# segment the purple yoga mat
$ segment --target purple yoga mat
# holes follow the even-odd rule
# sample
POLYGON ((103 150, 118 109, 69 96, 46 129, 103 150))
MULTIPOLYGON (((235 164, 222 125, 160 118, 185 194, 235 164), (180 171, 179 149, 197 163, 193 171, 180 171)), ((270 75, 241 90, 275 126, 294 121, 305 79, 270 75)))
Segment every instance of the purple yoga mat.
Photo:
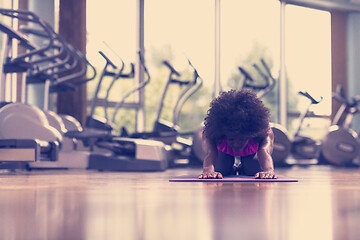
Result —
POLYGON ((298 180, 297 179, 289 178, 284 176, 278 175, 278 179, 256 179, 252 176, 235 176, 225 177, 221 179, 200 179, 199 180, 198 175, 189 175, 185 176, 180 176, 174 177, 169 180, 171 182, 298 182, 298 180))

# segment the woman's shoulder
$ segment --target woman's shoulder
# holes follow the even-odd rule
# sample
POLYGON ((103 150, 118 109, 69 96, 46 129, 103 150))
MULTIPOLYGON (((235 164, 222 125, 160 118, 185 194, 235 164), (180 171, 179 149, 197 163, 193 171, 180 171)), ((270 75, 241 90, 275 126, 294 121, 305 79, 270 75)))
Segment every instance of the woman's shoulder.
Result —
POLYGON ((260 136, 256 137, 253 140, 255 141, 253 142, 260 143, 269 138, 269 137, 272 138, 273 138, 273 132, 270 126, 269 127, 265 133, 260 136))

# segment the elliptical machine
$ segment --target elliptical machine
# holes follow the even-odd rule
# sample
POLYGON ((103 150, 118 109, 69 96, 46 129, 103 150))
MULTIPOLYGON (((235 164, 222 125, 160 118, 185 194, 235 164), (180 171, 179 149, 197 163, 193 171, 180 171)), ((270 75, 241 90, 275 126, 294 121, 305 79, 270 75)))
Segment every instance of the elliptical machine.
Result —
POLYGON ((354 158, 358 157, 360 151, 360 147, 357 133, 351 129, 351 124, 354 116, 359 113, 359 109, 357 107, 360 101, 360 96, 356 96, 350 100, 347 100, 341 86, 337 86, 336 92, 333 94, 333 98, 341 104, 341 105, 334 118, 331 126, 329 127, 328 132, 322 140, 321 145, 321 152, 319 160, 323 162, 338 166, 346 166, 353 165, 354 158))
MULTIPOLYGON (((0 112, 1 137, 0 145, 2 158, 0 162, 12 162, 25 163, 27 168, 29 162, 48 161, 56 161, 58 158, 58 153, 62 138, 61 134, 53 127, 49 125, 49 121, 46 115, 39 108, 22 103, 2 102, 0 112)), ((2 24, 0 30, 6 34, 6 44, 3 52, 4 56, 2 64, 1 87, 1 100, 5 99, 5 93, 7 82, 6 75, 16 73, 30 73, 39 72, 44 69, 39 66, 45 61, 50 61, 54 68, 60 68, 64 67, 64 62, 70 60, 67 52, 68 48, 56 39, 52 31, 48 29, 48 24, 43 21, 37 16, 31 12, 6 9, 0 8, 0 14, 13 18, 17 18, 24 21, 33 23, 42 34, 50 39, 43 47, 37 47, 22 33, 2 24), (25 52, 14 57, 11 53, 13 39, 17 40, 20 46, 24 48, 25 52), (57 54, 50 52, 55 49, 59 50, 57 54), (64 57, 65 54, 65 59, 61 59, 60 56, 64 57)), ((25 102, 25 81, 22 82, 22 97, 21 101, 25 102)), ((14 168, 23 168, 24 164, 19 164, 14 168)), ((13 168, 6 164, 5 168, 13 168)), ((1 168, 5 165, 1 163, 1 168)))
MULTIPOLYGON (((96 150, 91 152, 89 157, 87 169, 90 169, 116 171, 163 171, 168 168, 170 159, 169 155, 169 151, 165 144, 159 141, 147 139, 139 139, 117 136, 111 133, 112 128, 108 129, 105 129, 101 128, 93 128, 96 130, 89 128, 83 131, 79 131, 69 132, 64 135, 83 141, 85 146, 90 146, 91 149, 98 148, 96 150), (107 152, 103 152, 104 149, 107 152)), ((144 69, 147 79, 132 89, 128 91, 123 100, 146 85, 150 80, 150 76, 148 72, 143 58, 140 52, 139 53, 140 63, 144 69)), ((122 74, 121 71, 114 77, 115 79, 122 74)))
MULTIPOLYGON (((128 73, 124 73, 125 63, 120 57, 121 65, 117 66, 103 51, 99 51, 99 53, 105 60, 105 64, 99 78, 91 104, 90 113, 86 120, 86 128, 92 129, 111 132, 114 128, 114 118, 110 122, 108 115, 108 104, 110 92, 116 81, 117 81, 123 78, 133 78, 135 73, 135 69, 134 64, 131 63, 131 71, 128 73), (99 92, 103 84, 105 77, 113 77, 106 91, 106 95, 104 99, 104 117, 100 117, 95 115, 95 109, 98 103, 99 99, 99 92)), ((140 58, 143 63, 142 57, 140 51, 139 54, 140 58)), ((145 80, 145 84, 141 87, 145 87, 145 85, 149 82, 145 80)), ((150 79, 148 76, 148 80, 150 79)))
POLYGON ((199 162, 193 151, 194 148, 192 139, 185 138, 184 136, 194 136, 197 132, 181 132, 178 124, 181 110, 186 101, 196 92, 199 90, 202 85, 203 81, 196 69, 188 59, 188 65, 192 68, 193 74, 192 80, 184 80, 180 79, 181 75, 168 61, 163 61, 163 63, 170 71, 169 75, 162 94, 159 105, 156 119, 154 122, 153 130, 149 132, 137 132, 130 134, 124 128, 121 135, 124 136, 128 136, 132 138, 153 139, 162 142, 171 147, 172 158, 174 159, 171 166, 182 166, 199 162), (171 85, 178 85, 180 88, 183 87, 179 94, 172 113, 172 121, 167 121, 161 118, 165 98, 171 85))
MULTIPOLYGON (((168 156, 166 146, 161 142, 157 141, 128 139, 111 136, 107 133, 88 134, 80 132, 79 139, 95 139, 93 143, 111 151, 106 153, 85 152, 85 156, 77 161, 71 153, 80 153, 76 151, 69 152, 66 162, 57 161, 58 153, 49 161, 56 161, 49 165, 43 164, 30 166, 37 168, 82 168, 102 170, 135 171, 161 171, 167 169, 168 165, 168 156), (75 163, 76 167, 72 164, 75 163)), ((64 58, 56 50, 54 54, 51 48, 60 49, 64 49, 63 53, 68 54, 72 52, 71 48, 59 38, 57 34, 45 23, 33 13, 25 11, 19 11, 0 9, 1 14, 32 22, 38 21, 43 28, 44 32, 41 31, 36 33, 42 34, 45 33, 51 44, 45 48, 29 47, 30 51, 16 58, 16 62, 9 58, 10 63, 23 63, 19 67, 36 66, 29 74, 35 80, 51 80, 51 85, 62 86, 68 86, 66 83, 78 74, 84 75, 83 69, 75 73, 69 72, 69 68, 75 64, 67 64, 69 59, 66 54, 64 58), (29 58, 37 54, 41 58, 33 60, 29 58), (67 73, 64 77, 57 76, 58 72, 67 73), (45 63, 50 65, 39 67, 38 63, 45 63), (40 72, 44 73, 44 78, 38 78, 40 72)), ((53 127, 50 127, 43 111, 39 109, 26 104, 15 103, 6 105, 0 109, 0 119, 6 120, 6 124, 1 122, 2 129, 6 129, 8 131, 1 131, 3 138, 12 137, 16 140, 5 144, 7 148, 21 147, 16 149, 17 153, 22 153, 25 145, 17 140, 22 140, 23 136, 27 139, 41 139, 49 142, 51 141, 59 143, 59 148, 62 148, 62 143, 63 135, 53 127), (38 130, 44 130, 42 133, 38 130)), ((76 138, 76 134, 72 135, 70 130, 63 134, 65 137, 76 138)), ((30 161, 37 161, 41 154, 36 154, 30 161)), ((7 152, 13 152, 12 148, 7 152)), ((83 67, 87 67, 86 63, 83 67)))
MULTIPOLYGON (((23 139, 34 139, 42 143, 52 144, 54 149, 53 154, 49 155, 47 161, 31 161, 27 164, 27 168, 53 166, 57 166, 59 162, 66 159, 72 163, 78 162, 79 152, 74 151, 75 144, 73 140, 64 137, 64 133, 67 131, 60 116, 53 112, 48 110, 48 99, 51 92, 66 90, 76 88, 68 82, 75 78, 84 76, 87 72, 88 66, 93 68, 93 73, 92 78, 96 75, 96 71, 86 60, 80 52, 64 41, 54 31, 49 25, 32 12, 7 9, 0 9, 0 14, 13 18, 17 18, 26 22, 34 23, 31 28, 22 25, 19 32, 8 29, 3 26, 2 31, 10 36, 28 44, 21 44, 26 47, 26 52, 17 56, 8 56, 4 64, 4 75, 9 73, 20 72, 24 73, 22 85, 23 90, 20 102, 16 103, 9 103, 0 109, 1 128, 3 129, 1 136, 3 142, 9 139, 13 142, 23 141, 23 139), (26 104, 26 88, 28 84, 37 84, 44 83, 44 109, 42 110, 34 106, 26 104), (38 47, 30 41, 26 42, 28 34, 44 41, 45 47, 38 47), (25 38, 22 39, 20 34, 26 34, 25 38), (71 157, 63 156, 71 153, 71 157)), ((11 149, 15 157, 22 156, 23 148, 19 146, 11 149)), ((68 117, 69 123, 72 121, 76 125, 75 119, 68 117)))
POLYGON ((316 100, 307 92, 305 92, 299 91, 299 94, 305 97, 310 100, 310 102, 306 109, 300 114, 299 119, 299 124, 297 129, 293 137, 291 144, 291 153, 293 158, 297 160, 307 159, 308 160, 313 160, 318 158, 320 153, 320 143, 308 137, 300 135, 303 124, 303 123, 306 117, 308 117, 309 110, 312 105, 318 104, 322 101, 323 97, 322 96, 320 100, 316 100))

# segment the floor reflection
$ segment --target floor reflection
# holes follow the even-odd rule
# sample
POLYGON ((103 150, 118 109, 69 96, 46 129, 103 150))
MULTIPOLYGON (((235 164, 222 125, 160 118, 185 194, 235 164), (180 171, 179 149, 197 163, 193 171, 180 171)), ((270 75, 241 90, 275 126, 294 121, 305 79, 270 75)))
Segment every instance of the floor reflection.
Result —
POLYGON ((59 235, 64 239, 83 239, 84 227, 82 223, 86 222, 86 208, 84 204, 83 198, 78 198, 78 194, 75 192, 52 188, 45 189, 41 188, 38 189, 27 189, 23 190, 19 189, 14 190, 5 194, 1 194, 0 203, 0 239, 59 239, 59 235))
POLYGON ((107 186, 107 189, 103 189, 105 196, 88 195, 88 202, 87 239, 129 239, 169 239, 169 235, 174 239, 211 239, 209 211, 205 208, 204 201, 205 203, 204 195, 201 188, 196 189, 197 194, 194 194, 194 188, 190 185, 181 190, 169 188, 162 183, 156 184, 149 184, 146 182, 137 182, 129 187, 125 185, 120 188, 116 188, 113 186, 107 186))
POLYGON ((171 183, 167 180, 172 176, 197 173, 199 170, 171 170, 160 173, 120 173, 77 171, 50 171, 30 172, 0 176, 0 240, 61 240, 66 239, 85 240, 113 239, 158 240, 197 239, 201 240, 238 239, 273 239, 282 240, 305 239, 357 239, 360 234, 358 223, 360 216, 360 175, 357 169, 338 169, 319 167, 312 168, 295 168, 280 171, 281 174, 300 179, 298 183, 201 183, 171 183))
POLYGON ((234 237, 238 237, 238 239, 246 239, 247 236, 251 236, 255 239, 266 239, 273 230, 272 207, 273 203, 274 185, 273 183, 245 183, 241 184, 235 183, 222 183, 209 184, 205 183, 204 186, 206 190, 205 194, 208 196, 207 201, 207 208, 211 212, 212 226, 214 238, 212 239, 234 239, 234 237))

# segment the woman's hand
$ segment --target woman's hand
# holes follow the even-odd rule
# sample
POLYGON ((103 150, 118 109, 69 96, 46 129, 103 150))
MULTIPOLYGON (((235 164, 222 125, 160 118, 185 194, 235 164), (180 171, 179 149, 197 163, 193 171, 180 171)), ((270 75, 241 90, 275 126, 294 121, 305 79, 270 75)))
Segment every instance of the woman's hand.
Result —
POLYGON ((271 170, 268 170, 256 173, 255 176, 256 179, 276 179, 278 178, 273 169, 269 169, 271 170))
POLYGON ((201 179, 214 179, 216 178, 221 179, 223 178, 222 174, 211 169, 209 170, 205 168, 204 168, 202 173, 200 174, 198 178, 201 179))
POLYGON ((217 148, 215 143, 210 141, 205 137, 203 135, 203 147, 205 154, 206 152, 203 164, 203 172, 199 175, 198 179, 208 179, 223 178, 222 174, 218 172, 216 172, 214 166, 214 162, 217 157, 217 148))
POLYGON ((255 178, 258 179, 276 179, 278 178, 276 174, 275 175, 273 160, 271 155, 273 151, 273 147, 274 135, 272 130, 269 126, 268 132, 268 136, 260 143, 258 153, 257 151, 258 156, 258 160, 261 168, 264 169, 268 169, 262 171, 255 174, 255 178))

